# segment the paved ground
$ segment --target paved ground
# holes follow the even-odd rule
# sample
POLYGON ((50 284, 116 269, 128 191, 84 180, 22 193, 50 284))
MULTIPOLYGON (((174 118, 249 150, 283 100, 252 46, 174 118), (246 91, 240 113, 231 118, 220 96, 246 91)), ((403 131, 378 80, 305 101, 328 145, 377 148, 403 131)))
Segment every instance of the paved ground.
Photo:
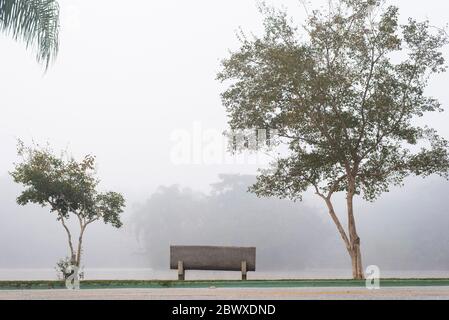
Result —
POLYGON ((401 300, 419 300, 423 299, 442 300, 449 300, 449 287, 412 287, 408 288, 385 288, 378 290, 372 291, 362 288, 282 288, 250 289, 213 289, 105 289, 73 291, 63 290, 32 290, 0 291, 0 300, 50 300, 54 299, 61 300, 88 300, 92 299, 111 300, 200 300, 234 300, 246 299, 257 300, 340 300, 351 300, 355 299, 360 300, 384 300, 388 299, 401 300))

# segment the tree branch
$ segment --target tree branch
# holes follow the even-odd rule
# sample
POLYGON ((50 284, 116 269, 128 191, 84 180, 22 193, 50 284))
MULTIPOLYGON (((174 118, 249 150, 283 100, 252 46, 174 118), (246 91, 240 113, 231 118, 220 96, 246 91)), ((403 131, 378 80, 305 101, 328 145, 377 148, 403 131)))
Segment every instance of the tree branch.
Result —
POLYGON ((65 222, 64 218, 61 216, 60 215, 60 220, 63 226, 66 231, 68 237, 68 241, 71 253, 71 261, 74 262, 72 261, 75 251, 74 253, 74 248, 73 246, 71 233, 65 222))

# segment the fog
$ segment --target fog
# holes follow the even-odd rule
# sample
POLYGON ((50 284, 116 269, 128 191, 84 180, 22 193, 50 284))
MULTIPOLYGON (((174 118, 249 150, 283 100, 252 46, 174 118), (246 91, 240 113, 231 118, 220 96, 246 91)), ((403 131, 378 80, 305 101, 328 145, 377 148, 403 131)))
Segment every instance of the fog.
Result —
MULTIPOLYGON (((258 272, 304 272, 308 270, 347 270, 349 277, 349 258, 341 240, 322 203, 315 201, 314 194, 307 194, 304 202, 297 203, 272 198, 260 199, 247 192, 247 187, 256 180, 253 175, 222 175, 212 184, 210 194, 177 185, 161 187, 143 202, 128 209, 124 219, 125 227, 117 231, 100 224, 92 226, 87 232, 83 264, 90 268, 149 268, 162 271, 168 271, 169 246, 173 244, 194 245, 220 245, 257 246, 258 272)), ((399 275, 420 272, 448 271, 449 259, 449 216, 444 208, 449 188, 449 183, 437 178, 425 181, 410 179, 408 187, 395 190, 371 205, 359 200, 356 209, 364 253, 365 263, 378 265, 381 269, 399 275)), ((0 249, 2 253, 1 268, 52 268, 58 259, 67 255, 66 234, 48 210, 34 207, 17 207, 14 202, 14 196, 20 189, 5 177, 0 183, 3 191, 0 199, 4 209, 1 213, 2 229, 0 236, 0 249)), ((340 217, 344 222, 344 212, 339 210, 340 217)), ((338 202, 343 209, 343 198, 338 202)))
MULTIPOLYGON (((207 195, 177 186, 159 189, 146 203, 136 210, 131 220, 134 231, 143 247, 148 264, 156 268, 165 268, 168 264, 167 248, 168 244, 200 245, 205 243, 215 245, 257 246, 258 250, 258 267, 263 271, 318 269, 344 269, 348 262, 344 245, 328 215, 323 204, 310 202, 300 203, 274 199, 261 199, 247 193, 247 188, 255 179, 250 176, 222 175, 219 182, 213 184, 211 194, 207 195)), ((444 196, 449 192, 449 183, 435 180, 420 187, 405 189, 406 193, 386 197, 374 205, 359 205, 357 209, 360 229, 365 247, 365 257, 368 264, 376 264, 386 270, 447 270, 449 263, 449 216, 445 210, 440 210, 444 205, 444 196), (421 199, 415 202, 411 199, 421 199)))
MULTIPOLYGON (((261 19, 254 0, 228 0, 158 1, 128 0, 126 6, 115 0, 61 0, 61 48, 57 61, 46 74, 22 44, 0 34, 0 84, 1 92, 0 143, 0 269, 53 268, 57 260, 67 255, 66 234, 48 209, 35 206, 20 207, 14 202, 21 189, 8 174, 17 158, 16 145, 18 137, 27 142, 49 142, 55 150, 68 149, 78 158, 86 154, 96 154, 102 188, 123 193, 127 200, 123 229, 118 230, 99 224, 91 226, 86 233, 83 265, 90 268, 150 268, 167 270, 169 244, 234 245, 257 246, 258 269, 265 272, 297 271, 309 269, 345 269, 350 276, 350 264, 343 244, 322 203, 310 192, 301 203, 272 199, 259 199, 245 191, 264 162, 227 156, 227 161, 195 161, 178 163, 172 159, 176 133, 182 133, 203 143, 215 143, 218 150, 226 150, 221 140, 210 141, 206 135, 220 135, 226 128, 226 115, 219 95, 224 88, 215 78, 223 58, 239 45, 235 33, 238 28, 257 33, 261 30, 261 19)), ((365 265, 375 264, 385 271, 449 271, 449 217, 446 200, 449 190, 449 183, 436 177, 424 180, 411 177, 403 188, 395 188, 375 203, 366 203, 358 199, 356 211, 365 265)), ((400 6, 402 21, 411 16, 420 19, 429 18, 434 25, 442 26, 447 23, 448 2, 439 0, 419 1, 389 1, 400 6)), ((449 73, 433 77, 427 93, 438 98, 449 111, 449 73)), ((449 140, 449 116, 447 112, 426 117, 427 122, 449 140)), ((287 8, 299 23, 305 15, 297 0, 267 1, 287 8)), ((343 206, 338 206, 340 216, 344 220, 343 206)), ((445 52, 449 59, 449 46, 445 52)))

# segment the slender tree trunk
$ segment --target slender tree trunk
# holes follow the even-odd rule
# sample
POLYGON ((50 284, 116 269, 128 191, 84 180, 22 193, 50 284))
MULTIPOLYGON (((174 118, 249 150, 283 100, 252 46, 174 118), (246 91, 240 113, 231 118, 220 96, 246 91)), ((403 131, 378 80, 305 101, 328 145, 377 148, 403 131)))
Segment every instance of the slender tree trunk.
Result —
POLYGON ((358 280, 362 280, 365 279, 363 267, 362 260, 360 245, 357 245, 350 254, 352 263, 353 274, 353 278, 358 280))
POLYGON ((71 265, 80 268, 81 264, 82 249, 83 239, 84 233, 87 226, 87 224, 83 224, 81 220, 80 221, 80 234, 78 240, 78 244, 76 252, 73 244, 72 237, 70 230, 67 226, 64 219, 62 218, 61 217, 61 222, 67 234, 69 247, 70 251, 70 261, 71 265))
POLYGON ((86 227, 86 226, 83 225, 81 228, 79 237, 78 241, 78 245, 76 257, 76 266, 79 268, 81 265, 82 246, 84 232, 86 227))
POLYGON ((65 222, 63 218, 61 218, 61 222, 67 234, 69 247, 70 251, 70 259, 71 265, 76 265, 77 257, 76 253, 75 252, 73 244, 72 239, 71 233, 65 222))
POLYGON ((361 251, 361 243, 360 238, 357 232, 356 223, 355 219, 354 214, 353 202, 355 193, 355 183, 354 179, 350 178, 349 181, 349 186, 347 194, 347 200, 348 222, 348 226, 350 245, 349 255, 350 255, 352 263, 353 274, 353 278, 360 280, 365 278, 364 274, 361 251))
POLYGON ((331 200, 332 193, 330 193, 328 197, 323 196, 322 194, 318 193, 325 201, 329 211, 329 213, 337 228, 341 237, 345 244, 348 253, 351 259, 352 264, 353 278, 359 280, 364 279, 364 274, 361 251, 360 240, 358 235, 354 216, 353 203, 355 192, 355 183, 351 180, 350 180, 347 197, 348 223, 348 234, 345 230, 336 213, 331 200))

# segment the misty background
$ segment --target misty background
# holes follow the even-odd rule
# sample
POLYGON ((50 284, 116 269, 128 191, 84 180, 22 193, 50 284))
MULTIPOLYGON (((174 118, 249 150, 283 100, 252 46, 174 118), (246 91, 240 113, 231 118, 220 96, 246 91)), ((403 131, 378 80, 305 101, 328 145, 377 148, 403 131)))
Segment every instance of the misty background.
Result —
MULTIPOLYGON (((86 233, 83 262, 87 269, 102 268, 127 270, 126 277, 138 277, 140 267, 168 272, 169 244, 234 245, 257 246, 258 271, 273 274, 351 276, 349 258, 323 203, 310 191, 301 203, 275 199, 259 199, 246 191, 262 163, 191 163, 177 164, 173 162, 173 132, 185 132, 195 139, 195 124, 200 123, 203 130, 221 134, 226 128, 226 114, 219 98, 224 88, 215 78, 222 59, 239 46, 235 33, 240 26, 245 31, 261 32, 262 19, 253 0, 206 1, 157 1, 129 0, 125 7, 117 0, 61 0, 61 49, 55 65, 44 76, 32 53, 22 45, 0 34, 0 86, 1 90, 0 149, 0 279, 23 277, 29 270, 54 268, 56 261, 67 255, 66 234, 49 210, 35 206, 20 207, 14 202, 22 187, 14 184, 8 174, 17 158, 16 151, 17 137, 27 142, 49 142, 55 150, 68 149, 77 157, 94 153, 99 164, 98 171, 104 189, 122 192, 127 200, 124 229, 118 230, 99 224, 91 226, 86 233)), ((449 216, 446 201, 449 190, 449 182, 433 177, 426 180, 410 178, 403 188, 394 188, 375 203, 367 203, 359 199, 356 207, 365 265, 376 264, 385 274, 400 275, 412 274, 449 276, 449 216)), ((424 8, 421 1, 388 1, 399 6, 403 22, 410 16, 419 19, 429 19, 435 26, 447 25, 448 2, 439 0, 428 0, 424 8)), ((449 111, 448 73, 433 77, 427 93, 438 98, 449 111)), ((424 120, 449 140, 449 116, 447 112, 428 116, 424 120)), ((297 0, 267 1, 277 6, 285 6, 298 23, 304 18, 304 11, 297 0)), ((337 206, 340 215, 344 221, 344 206, 337 206)), ((208 140, 201 143, 222 143, 208 140)))

